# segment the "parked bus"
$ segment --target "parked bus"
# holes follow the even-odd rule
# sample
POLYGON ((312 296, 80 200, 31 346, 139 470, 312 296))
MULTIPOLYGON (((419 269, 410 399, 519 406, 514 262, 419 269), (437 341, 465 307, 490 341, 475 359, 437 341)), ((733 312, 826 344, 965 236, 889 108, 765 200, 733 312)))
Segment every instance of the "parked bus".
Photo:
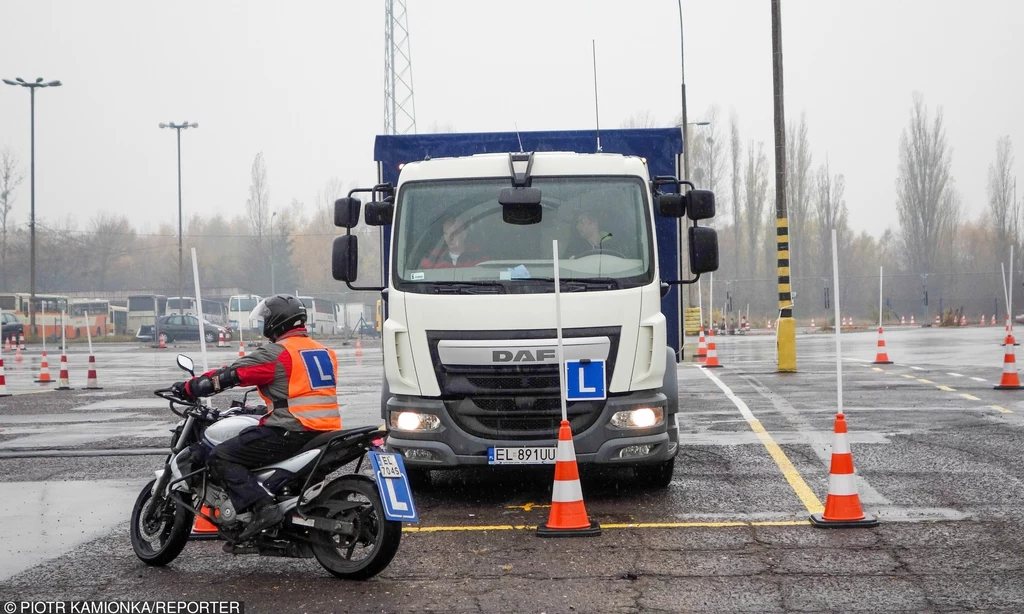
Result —
POLYGON ((128 310, 126 306, 111 305, 108 306, 108 335, 125 335, 129 334, 128 323, 128 310))
POLYGON ((228 322, 233 329, 239 330, 254 331, 258 333, 262 333, 262 322, 248 322, 249 315, 263 297, 253 294, 235 295, 230 297, 228 305, 228 322))
POLYGON ((36 294, 35 299, 36 329, 35 333, 29 330, 29 325, 31 320, 30 307, 31 293, 1 293, 0 298, 0 308, 5 312, 13 313, 24 326, 26 331, 26 335, 40 334, 45 330, 46 336, 60 336, 61 313, 69 310, 69 297, 60 295, 36 294))
POLYGON ((337 319, 336 318, 335 303, 331 300, 306 296, 299 296, 298 298, 306 308, 307 312, 307 323, 306 327, 312 334, 319 335, 334 335, 337 319))
POLYGON ((67 334, 72 337, 87 336, 83 327, 87 327, 93 336, 112 334, 110 314, 110 304, 108 300, 96 299, 72 299, 70 307, 70 320, 67 325, 75 331, 67 334))
POLYGON ((148 295, 132 295, 128 297, 127 312, 127 327, 130 334, 136 335, 143 325, 155 326, 157 318, 166 311, 167 296, 150 294, 148 295))
MULTIPOLYGON (((228 306, 221 302, 209 299, 202 299, 202 306, 203 316, 205 320, 217 325, 234 328, 229 315, 228 306)), ((182 299, 178 297, 169 297, 167 301, 165 310, 162 315, 171 315, 180 313, 198 316, 198 312, 196 308, 196 300, 193 296, 182 299)))

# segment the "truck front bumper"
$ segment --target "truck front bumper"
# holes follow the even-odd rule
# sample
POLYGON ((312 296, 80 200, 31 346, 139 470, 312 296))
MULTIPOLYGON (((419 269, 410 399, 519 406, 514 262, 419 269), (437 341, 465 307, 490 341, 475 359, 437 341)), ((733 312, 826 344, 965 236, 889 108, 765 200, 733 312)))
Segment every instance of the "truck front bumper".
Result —
MULTIPOLYGON (((573 442, 578 463, 608 466, 631 466, 662 463, 674 458, 677 452, 676 414, 665 415, 662 424, 646 429, 626 429, 612 426, 609 421, 616 412, 641 406, 665 406, 666 397, 658 392, 646 391, 609 398, 598 420, 584 432, 574 434, 573 442), (637 456, 638 448, 648 452, 637 456)), ((412 467, 425 468, 451 468, 463 466, 488 465, 488 452, 490 447, 556 447, 558 438, 522 440, 484 439, 465 432, 450 417, 444 404, 440 400, 408 397, 392 397, 388 402, 388 411, 410 411, 436 415, 440 422, 439 428, 431 431, 404 431, 392 429, 387 438, 387 447, 403 454, 405 464, 412 467)))

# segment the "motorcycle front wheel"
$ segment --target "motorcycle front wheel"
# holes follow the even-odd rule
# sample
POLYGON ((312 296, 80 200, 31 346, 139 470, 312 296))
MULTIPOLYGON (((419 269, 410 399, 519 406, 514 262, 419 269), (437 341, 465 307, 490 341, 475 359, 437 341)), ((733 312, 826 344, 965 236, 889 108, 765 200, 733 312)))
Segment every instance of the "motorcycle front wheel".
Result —
POLYGON ((155 480, 148 483, 139 494, 132 511, 130 529, 131 542, 136 556, 145 563, 152 566, 162 566, 172 561, 181 553, 188 541, 194 520, 194 514, 167 499, 158 504, 151 493, 155 480))
POLYGON ((386 568, 397 552, 401 537, 402 523, 385 519, 384 510, 376 484, 365 477, 351 475, 337 479, 328 486, 317 502, 323 506, 311 510, 312 514, 342 521, 351 521, 354 526, 354 536, 342 536, 319 530, 311 530, 310 535, 314 556, 325 569, 338 578, 354 580, 366 580, 376 575, 386 568), (346 502, 349 509, 342 509, 336 504, 346 502))

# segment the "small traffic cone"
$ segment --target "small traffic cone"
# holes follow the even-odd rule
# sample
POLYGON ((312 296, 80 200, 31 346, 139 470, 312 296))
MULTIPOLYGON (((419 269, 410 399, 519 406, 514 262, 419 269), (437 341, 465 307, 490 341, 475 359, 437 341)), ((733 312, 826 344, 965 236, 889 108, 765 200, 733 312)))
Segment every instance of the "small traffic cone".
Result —
POLYGON ((12 351, 12 345, 11 336, 6 339, 5 351, 9 352, 12 351))
POLYGON ((710 368, 717 368, 723 366, 718 362, 716 347, 714 339, 715 336, 714 329, 710 329, 707 344, 707 356, 703 366, 710 368))
POLYGON ((85 389, 96 390, 103 389, 98 384, 97 375, 95 367, 95 356, 90 353, 88 362, 87 381, 85 389))
POLYGON ((21 347, 18 347, 16 351, 15 360, 17 362, 22 362, 23 360, 22 352, 21 347))
POLYGON ((225 347, 226 345, 224 337, 223 331, 219 331, 218 333, 218 337, 217 346, 219 348, 225 347))
POLYGON ((997 323, 995 314, 993 314, 990 322, 990 326, 995 326, 997 323))
POLYGON ((769 318, 767 325, 767 330, 772 330, 772 322, 769 318))
POLYGON ((1015 353, 1014 348, 1015 342, 1012 334, 1007 334, 1004 343, 1005 347, 1003 371, 1000 384, 993 388, 997 390, 1013 390, 1022 388, 1015 362, 1015 353))
POLYGON ((362 340, 358 339, 357 340, 355 351, 355 356, 360 358, 363 354, 361 345, 361 341, 362 340))
POLYGON ((158 348, 161 349, 166 349, 166 335, 162 333, 159 336, 159 341, 158 348))
POLYGON ((244 341, 240 339, 238 355, 239 357, 243 357, 247 354, 245 354, 244 345, 244 341))
POLYGON ((54 383, 50 375, 46 351, 44 350, 42 354, 42 359, 41 361, 39 378, 34 382, 39 383, 54 383))
POLYGON ((562 420, 560 425, 556 456, 552 501, 548 522, 540 524, 537 528, 537 536, 544 537, 596 536, 601 534, 600 525, 595 521, 590 521, 587 515, 584 503, 570 426, 568 420, 562 420))
POLYGON ((935 318, 935 326, 940 326, 941 324, 941 320, 939 315, 937 314, 935 318))
MULTIPOLYGON (((190 539, 216 539, 219 535, 217 527, 200 515, 196 515, 193 528, 190 535, 190 539)), ((202 514, 206 514, 207 516, 216 517, 216 512, 211 513, 211 509, 207 506, 203 505, 200 510, 202 514)))
POLYGON ((854 466, 847 436, 847 426, 844 414, 840 413, 836 417, 834 428, 835 437, 833 446, 829 478, 829 489, 824 512, 820 514, 811 514, 810 521, 814 526, 825 528, 845 528, 877 526, 878 522, 876 518, 864 514, 857 491, 854 466))
POLYGON ((25 345, 25 341, 23 332, 19 333, 19 349, 23 351, 26 349, 25 345))
POLYGON ((915 326, 916 325, 914 316, 915 315, 911 314, 910 323, 911 326, 915 326))
POLYGON ((887 352, 883 334, 883 327, 880 326, 878 330, 878 335, 876 359, 873 364, 893 364, 887 355, 887 352))
POLYGON ((4 366, 3 358, 0 356, 0 397, 5 397, 12 395, 6 391, 6 382, 4 366))
POLYGON ((815 328, 815 321, 813 317, 812 316, 810 326, 812 329, 815 328))
POLYGON ((966 315, 962 313, 960 322, 960 326, 963 327, 967 326, 966 315))
POLYGON ((699 362, 703 363, 706 359, 707 355, 707 348, 705 336, 705 332, 702 325, 699 330, 698 348, 695 356, 699 362))
POLYGON ((750 332, 750 324, 749 320, 745 319, 744 322, 744 332, 750 332))
POLYGON ((58 379, 58 385, 57 390, 71 390, 69 379, 69 375, 66 354, 62 353, 61 357, 59 374, 58 379))
POLYGON ((985 326, 986 320, 986 319, 983 313, 980 318, 980 321, 979 325, 981 326, 985 326))
POLYGON ((905 316, 901 316, 900 324, 901 326, 905 326, 906 324, 906 318, 905 316))

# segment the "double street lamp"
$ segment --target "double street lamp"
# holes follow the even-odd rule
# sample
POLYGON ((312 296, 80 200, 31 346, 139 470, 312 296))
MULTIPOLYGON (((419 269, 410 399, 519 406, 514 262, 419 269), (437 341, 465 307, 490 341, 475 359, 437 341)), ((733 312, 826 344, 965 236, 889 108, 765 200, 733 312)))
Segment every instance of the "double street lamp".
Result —
POLYGON ((44 82, 42 78, 37 78, 35 82, 27 82, 19 77, 14 80, 3 79, 3 82, 9 85, 29 88, 30 94, 31 171, 31 189, 30 239, 30 329, 35 335, 35 315, 36 311, 35 304, 35 242, 35 216, 34 163, 34 96, 37 88, 56 87, 63 85, 59 80, 44 82))
POLYGON ((198 123, 190 123, 186 121, 180 124, 170 123, 159 123, 160 129, 169 128, 175 129, 177 133, 178 180, 178 194, 179 250, 179 293, 178 298, 179 314, 183 313, 184 296, 183 295, 183 272, 182 219, 181 169, 181 157, 180 142, 181 130, 191 128, 198 128, 198 123))

